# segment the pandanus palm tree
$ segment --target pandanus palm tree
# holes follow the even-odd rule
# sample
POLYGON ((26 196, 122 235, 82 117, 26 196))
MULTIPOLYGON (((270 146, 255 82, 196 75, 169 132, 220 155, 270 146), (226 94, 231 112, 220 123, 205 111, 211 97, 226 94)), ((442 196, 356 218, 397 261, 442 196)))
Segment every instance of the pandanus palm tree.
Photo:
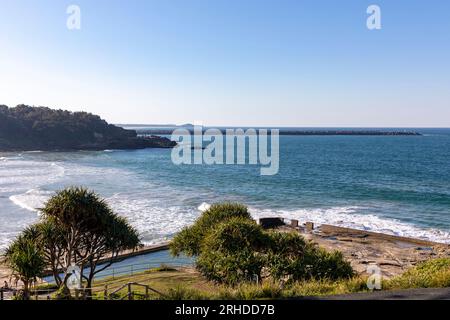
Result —
POLYGON ((24 284, 25 297, 29 297, 29 286, 42 272, 45 267, 52 270, 56 284, 60 287, 61 297, 70 297, 68 281, 72 274, 71 270, 75 267, 81 270, 79 285, 85 284, 85 292, 90 296, 94 276, 111 265, 120 252, 137 248, 140 244, 138 232, 123 218, 114 213, 103 199, 93 192, 83 188, 71 187, 58 192, 49 200, 41 210, 43 214, 40 222, 25 229, 19 237, 11 244, 6 253, 6 259, 14 272, 24 284))
POLYGON ((12 276, 23 283, 22 295, 21 297, 27 301, 30 297, 30 288, 32 284, 36 282, 38 278, 42 276, 45 268, 45 262, 41 250, 32 239, 22 236, 18 236, 8 247, 5 253, 5 262, 12 271, 12 276))
MULTIPOLYGON (((54 248, 59 243, 59 258, 60 269, 64 271, 65 275, 61 282, 61 286, 65 287, 70 274, 66 271, 74 265, 81 269, 81 276, 86 282, 86 291, 89 296, 94 276, 111 265, 120 252, 125 250, 134 249, 140 245, 139 233, 123 218, 114 213, 104 200, 95 193, 86 189, 77 187, 71 187, 58 192, 48 201, 43 209, 43 220, 57 228, 59 236, 50 246, 54 248)), ((44 237, 44 239, 48 242, 49 237, 44 237)))

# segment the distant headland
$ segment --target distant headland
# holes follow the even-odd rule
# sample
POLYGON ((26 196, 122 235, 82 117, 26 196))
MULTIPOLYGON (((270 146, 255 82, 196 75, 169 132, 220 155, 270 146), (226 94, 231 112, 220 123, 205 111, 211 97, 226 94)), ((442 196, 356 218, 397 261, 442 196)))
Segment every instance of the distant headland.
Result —
POLYGON ((0 151, 64 151, 87 150, 123 149, 166 148, 174 147, 176 143, 166 138, 155 136, 139 137, 135 130, 128 130, 108 123, 96 115, 84 112, 73 112, 62 110, 56 110, 45 107, 35 107, 24 105, 19 105, 13 108, 9 108, 4 105, 0 105, 0 151))

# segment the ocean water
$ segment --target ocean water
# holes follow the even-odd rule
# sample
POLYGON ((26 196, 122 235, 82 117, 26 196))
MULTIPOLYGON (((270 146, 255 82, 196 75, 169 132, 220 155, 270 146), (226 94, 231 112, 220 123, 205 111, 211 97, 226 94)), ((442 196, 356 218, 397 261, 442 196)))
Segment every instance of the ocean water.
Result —
POLYGON ((450 243, 450 129, 417 129, 423 136, 280 136, 280 171, 275 176, 260 176, 260 167, 253 165, 174 165, 171 161, 171 149, 152 149, 129 151, 76 152, 42 152, 0 153, 0 248, 4 248, 23 228, 39 219, 39 209, 55 191, 67 186, 78 185, 89 187, 103 196, 114 210, 127 218, 139 231, 144 242, 150 244, 166 241, 182 228, 192 223, 200 214, 200 208, 210 203, 227 200, 246 203, 254 217, 274 216, 331 224, 450 243))

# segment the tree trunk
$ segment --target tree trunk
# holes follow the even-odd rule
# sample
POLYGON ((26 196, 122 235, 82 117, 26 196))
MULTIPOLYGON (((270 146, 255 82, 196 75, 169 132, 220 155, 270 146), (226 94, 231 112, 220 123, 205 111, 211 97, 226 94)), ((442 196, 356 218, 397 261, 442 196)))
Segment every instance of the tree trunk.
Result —
POLYGON ((23 289, 23 299, 26 300, 30 300, 29 282, 30 281, 24 280, 22 280, 24 286, 23 289))
POLYGON ((60 287, 62 283, 62 281, 59 275, 60 272, 56 269, 53 269, 52 271, 55 282, 58 287, 60 287))
POLYGON ((86 299, 88 300, 92 300, 92 284, 94 276, 92 272, 91 272, 87 280, 86 288, 85 293, 86 291, 86 299))

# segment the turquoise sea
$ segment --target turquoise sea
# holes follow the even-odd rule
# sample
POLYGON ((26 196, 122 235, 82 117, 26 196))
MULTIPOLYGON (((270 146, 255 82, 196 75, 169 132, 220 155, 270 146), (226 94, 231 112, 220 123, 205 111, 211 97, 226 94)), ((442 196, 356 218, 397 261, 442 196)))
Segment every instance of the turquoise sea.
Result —
POLYGON ((140 233, 145 243, 157 243, 167 240, 183 227, 193 222, 206 204, 226 200, 243 202, 248 205, 254 217, 274 216, 346 226, 450 243, 450 129, 412 129, 424 134, 420 136, 280 136, 280 169, 278 175, 261 177, 259 165, 174 165, 171 160, 171 149, 152 149, 129 151, 73 152, 44 152, 0 153, 0 248, 5 246, 22 228, 38 219, 38 210, 54 191, 69 185, 84 185, 100 193, 117 212, 127 217, 140 233))

